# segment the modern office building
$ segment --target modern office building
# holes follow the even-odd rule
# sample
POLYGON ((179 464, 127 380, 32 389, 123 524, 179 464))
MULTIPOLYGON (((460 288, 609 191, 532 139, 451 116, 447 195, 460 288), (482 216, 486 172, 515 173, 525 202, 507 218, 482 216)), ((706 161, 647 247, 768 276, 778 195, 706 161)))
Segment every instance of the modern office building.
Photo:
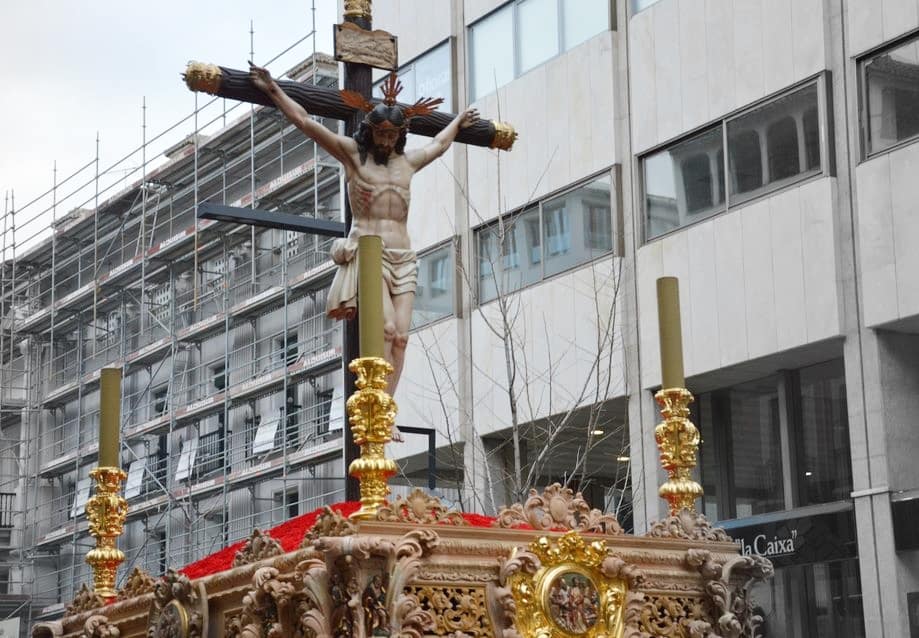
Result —
MULTIPOLYGON (((697 477, 706 490, 701 509, 750 551, 773 559, 777 576, 756 590, 766 636, 903 636, 919 631, 919 434, 910 405, 919 392, 919 252, 919 4, 914 0, 706 0, 511 0, 374 3, 373 27, 398 35, 403 101, 442 95, 450 112, 472 103, 484 117, 510 122, 521 135, 510 153, 458 145, 414 178, 409 229, 421 262, 414 324, 398 394, 398 425, 424 429, 391 449, 404 472, 398 482, 426 485, 431 474, 428 445, 434 438, 437 488, 452 500, 486 513, 549 480, 566 481, 639 533, 665 514, 653 430, 659 419, 652 393, 661 385, 654 279, 679 276, 687 385, 696 397, 693 416, 704 437, 697 477)), ((340 337, 322 315, 322 294, 331 274, 319 240, 192 221, 196 202, 251 204, 338 218, 340 177, 334 164, 268 110, 238 107, 214 133, 203 124, 171 152, 174 159, 103 197, 63 206, 53 234, 25 252, 5 250, 3 277, 3 489, 9 500, 9 589, 38 609, 68 599, 87 574, 81 560, 90 543, 80 512, 93 443, 98 367, 116 361, 125 367, 124 432, 131 514, 124 546, 151 573, 184 562, 307 508, 342 498, 340 337)), ((8 209, 3 236, 22 238, 22 209, 8 209)), ((306 72, 331 83, 331 60, 315 58, 306 72)))

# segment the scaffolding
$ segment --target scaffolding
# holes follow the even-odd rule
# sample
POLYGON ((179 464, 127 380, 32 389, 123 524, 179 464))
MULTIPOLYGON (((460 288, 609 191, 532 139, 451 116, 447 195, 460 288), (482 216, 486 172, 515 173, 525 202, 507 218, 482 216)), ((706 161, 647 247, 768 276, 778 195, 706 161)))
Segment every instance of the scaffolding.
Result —
MULTIPOLYGON (((333 272, 326 238, 196 219, 197 204, 211 202, 340 220, 342 195, 339 165, 272 110, 213 99, 200 106, 197 97, 193 114, 148 140, 144 120, 142 146, 110 166, 100 168, 98 139, 94 159, 59 181, 55 167, 52 190, 20 207, 8 192, 0 225, 0 595, 0 617, 54 618, 91 574, 83 558, 92 545, 83 508, 90 492, 89 471, 97 462, 99 372, 103 366, 123 366, 122 457, 130 513, 120 545, 127 555, 121 579, 136 565, 155 575, 186 564, 248 534, 344 497, 341 429, 344 425, 340 328, 325 317, 325 297, 333 272)), ((337 64, 313 45, 313 54, 286 74, 293 79, 336 86, 337 64)))

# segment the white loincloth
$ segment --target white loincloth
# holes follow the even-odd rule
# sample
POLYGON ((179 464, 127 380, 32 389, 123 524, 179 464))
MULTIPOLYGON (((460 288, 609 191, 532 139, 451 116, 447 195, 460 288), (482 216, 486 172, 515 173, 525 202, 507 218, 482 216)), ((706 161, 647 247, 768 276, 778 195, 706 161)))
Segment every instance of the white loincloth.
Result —
MULTIPOLYGON (((358 268, 356 256, 358 243, 356 239, 344 238, 333 241, 329 256, 339 267, 332 282, 327 299, 327 315, 335 319, 352 319, 356 313, 358 285, 358 268)), ((383 278, 391 297, 416 291, 418 266, 416 252, 409 249, 388 249, 384 246, 382 254, 383 278)))

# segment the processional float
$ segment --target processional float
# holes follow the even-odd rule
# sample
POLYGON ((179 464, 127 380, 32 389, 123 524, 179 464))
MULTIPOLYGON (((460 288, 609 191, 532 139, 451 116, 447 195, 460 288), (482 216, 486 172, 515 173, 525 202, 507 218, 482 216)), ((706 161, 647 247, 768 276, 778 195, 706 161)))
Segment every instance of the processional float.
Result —
MULTIPOLYGON (((663 384, 655 396, 663 417, 654 434, 668 479, 658 490, 670 512, 641 536, 625 534, 614 516, 591 508, 580 494, 556 484, 490 517, 448 510, 438 499, 419 490, 390 502, 387 481, 396 471, 395 461, 384 456, 397 406, 386 390, 390 365, 382 356, 381 250, 379 238, 364 236, 359 241, 361 355, 349 363, 358 380, 346 407, 353 437, 361 452, 348 469, 360 481, 360 501, 331 505, 266 531, 254 530, 248 540, 157 578, 136 568, 117 585, 116 572, 125 555, 116 548, 128 508, 119 488, 126 475, 118 466, 120 369, 102 371, 99 466, 91 474, 97 487, 86 507, 90 531, 98 545, 85 556, 93 571, 94 588, 82 587, 60 621, 39 623, 32 629, 33 638, 268 638, 421 637, 578 638, 754 638, 759 621, 749 595, 750 584, 773 574, 768 559, 743 553, 724 531, 714 527, 694 508, 703 488, 691 478, 701 437, 689 418, 690 393, 684 386, 677 283, 672 277, 657 281, 663 384)), ((194 64, 185 77, 192 88, 255 102, 264 99, 242 71, 194 64)), ((509 148, 517 134, 506 124, 480 121, 458 134, 457 141, 509 148)), ((361 42, 357 27, 369 28, 369 2, 346 2, 347 42, 361 42)), ((413 131, 434 136, 450 122, 449 115, 412 121, 413 131)), ((302 99, 313 107, 324 100, 332 110, 345 108, 337 96, 309 89, 302 99)), ((297 87, 285 85, 284 90, 298 95, 297 87)), ((344 110, 333 117, 351 117, 344 110)))

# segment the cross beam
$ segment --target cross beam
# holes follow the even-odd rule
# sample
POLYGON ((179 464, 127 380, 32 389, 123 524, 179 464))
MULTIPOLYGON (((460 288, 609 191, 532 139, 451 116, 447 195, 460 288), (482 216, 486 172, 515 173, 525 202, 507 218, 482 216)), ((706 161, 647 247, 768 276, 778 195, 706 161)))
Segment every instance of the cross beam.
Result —
POLYGON ((255 226, 263 228, 274 228, 330 237, 344 237, 346 233, 345 224, 341 222, 301 216, 275 211, 267 211, 256 209, 235 207, 208 202, 198 204, 197 215, 198 219, 209 219, 232 223, 255 226))
MULTIPOLYGON (((248 72, 199 62, 190 62, 183 76, 189 89, 239 101, 274 107, 274 103, 265 93, 252 85, 248 72)), ((312 115, 347 121, 352 118, 357 111, 343 102, 338 89, 285 80, 277 80, 278 85, 296 102, 312 115)), ((454 141, 471 145, 510 150, 517 136, 512 126, 506 123, 483 119, 460 131, 454 141)), ((454 119, 456 115, 439 111, 434 111, 427 115, 410 118, 409 132, 433 138, 454 119)), ((370 99, 371 104, 381 100, 370 99)))

